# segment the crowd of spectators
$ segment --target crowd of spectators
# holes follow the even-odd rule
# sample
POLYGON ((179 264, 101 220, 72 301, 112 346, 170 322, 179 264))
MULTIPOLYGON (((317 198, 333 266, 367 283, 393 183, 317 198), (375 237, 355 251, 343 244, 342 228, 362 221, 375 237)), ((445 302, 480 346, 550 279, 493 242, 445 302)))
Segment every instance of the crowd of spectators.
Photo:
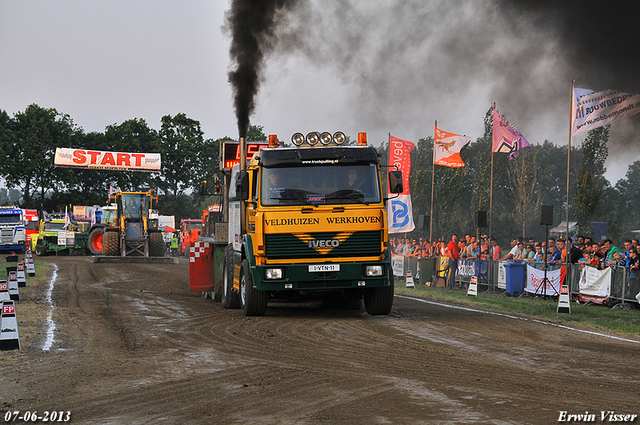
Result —
POLYGON ((491 259, 495 261, 516 261, 545 262, 551 265, 566 263, 575 263, 585 266, 589 265, 602 270, 607 267, 628 267, 633 275, 639 274, 638 239, 629 239, 625 241, 623 249, 616 247, 611 240, 607 239, 600 243, 588 237, 578 236, 574 244, 571 238, 567 240, 550 238, 546 241, 536 241, 519 237, 511 240, 509 250, 503 251, 495 239, 484 235, 478 241, 475 236, 468 234, 458 240, 458 235, 453 235, 451 241, 438 240, 433 242, 422 238, 390 238, 391 251, 398 256, 423 258, 438 256, 448 257, 453 260, 464 259, 491 259))

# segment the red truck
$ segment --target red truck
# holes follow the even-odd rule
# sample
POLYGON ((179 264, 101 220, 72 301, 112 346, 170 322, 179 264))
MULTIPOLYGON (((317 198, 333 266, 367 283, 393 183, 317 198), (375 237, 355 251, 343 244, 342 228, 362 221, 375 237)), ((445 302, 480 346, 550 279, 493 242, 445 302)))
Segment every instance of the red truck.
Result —
POLYGON ((200 236, 202 232, 202 223, 203 223, 201 219, 182 219, 180 223, 179 249, 179 253, 183 255, 187 255, 187 251, 190 244, 197 241, 200 236))

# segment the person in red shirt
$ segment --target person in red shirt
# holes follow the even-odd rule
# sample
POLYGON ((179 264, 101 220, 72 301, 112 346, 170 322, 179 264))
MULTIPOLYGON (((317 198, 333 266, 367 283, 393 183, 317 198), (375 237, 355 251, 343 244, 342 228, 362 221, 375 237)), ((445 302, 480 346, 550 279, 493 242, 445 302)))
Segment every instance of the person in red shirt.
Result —
POLYGON ((450 272, 449 279, 449 288, 452 289, 455 287, 455 274, 457 270, 457 261, 459 258, 459 248, 457 242, 458 235, 453 234, 451 240, 447 246, 447 252, 449 259, 449 268, 450 272))

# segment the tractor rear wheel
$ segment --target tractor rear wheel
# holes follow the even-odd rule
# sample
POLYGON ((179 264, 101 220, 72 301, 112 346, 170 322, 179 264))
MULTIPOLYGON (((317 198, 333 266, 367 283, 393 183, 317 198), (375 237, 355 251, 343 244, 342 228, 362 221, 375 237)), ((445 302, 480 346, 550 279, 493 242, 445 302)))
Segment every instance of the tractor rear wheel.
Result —
POLYGON ((165 255, 166 249, 165 243, 160 232, 149 232, 149 256, 154 257, 161 257, 165 255))
POLYGON ((102 255, 107 256, 120 256, 120 240, 118 231, 109 231, 105 230, 103 238, 103 246, 102 255))
POLYGON ((89 235, 89 249, 92 255, 102 255, 103 246, 104 228, 102 227, 97 227, 92 230, 89 235))

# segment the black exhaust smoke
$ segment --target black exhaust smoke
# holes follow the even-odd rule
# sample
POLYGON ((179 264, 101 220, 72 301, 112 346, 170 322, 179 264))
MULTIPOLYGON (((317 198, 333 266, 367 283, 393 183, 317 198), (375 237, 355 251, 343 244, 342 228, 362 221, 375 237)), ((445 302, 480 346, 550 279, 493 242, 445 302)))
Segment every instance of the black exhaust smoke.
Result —
POLYGON ((229 72, 229 81, 232 85, 234 96, 234 106, 236 113, 239 137, 245 138, 249 127, 250 118, 255 108, 256 97, 262 78, 262 72, 264 65, 265 55, 271 51, 276 41, 276 28, 278 21, 284 17, 285 12, 291 10, 298 0, 233 0, 226 17, 226 30, 231 33, 231 39, 230 54, 234 69, 229 72))

